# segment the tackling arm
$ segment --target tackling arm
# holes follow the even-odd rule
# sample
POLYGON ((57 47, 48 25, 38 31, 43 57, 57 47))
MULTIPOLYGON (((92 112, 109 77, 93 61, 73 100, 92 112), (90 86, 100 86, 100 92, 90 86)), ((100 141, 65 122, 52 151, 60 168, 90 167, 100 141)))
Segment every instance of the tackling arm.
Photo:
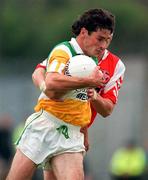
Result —
POLYGON ((88 96, 90 99, 90 101, 93 107, 96 111, 98 113, 104 117, 105 117, 109 116, 112 112, 114 108, 115 105, 114 104, 110 99, 106 98, 105 98, 100 95, 93 89, 88 89, 88 96))
POLYGON ((38 68, 36 69, 35 69, 32 75, 32 79, 35 86, 39 88, 41 89, 39 90, 45 90, 46 89, 44 78, 45 80, 45 68, 38 68), (45 87, 43 87, 44 85, 45 87))
POLYGON ((93 107, 96 111, 98 113, 104 117, 105 117, 109 116, 112 112, 116 103, 117 103, 119 88, 120 90, 123 80, 124 73, 125 71, 125 67, 123 63, 122 63, 121 60, 117 61, 115 68, 114 66, 114 71, 113 75, 109 78, 111 79, 106 83, 104 87, 102 87, 102 91, 99 93, 98 93, 93 89, 88 89, 88 96, 93 107))

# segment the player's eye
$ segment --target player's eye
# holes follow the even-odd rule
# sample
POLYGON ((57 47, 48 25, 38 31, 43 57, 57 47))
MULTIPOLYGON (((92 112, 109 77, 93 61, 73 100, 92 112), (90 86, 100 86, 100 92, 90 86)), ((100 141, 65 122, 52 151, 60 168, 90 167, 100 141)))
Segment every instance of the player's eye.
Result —
POLYGON ((98 38, 97 40, 100 42, 104 40, 104 38, 98 38))

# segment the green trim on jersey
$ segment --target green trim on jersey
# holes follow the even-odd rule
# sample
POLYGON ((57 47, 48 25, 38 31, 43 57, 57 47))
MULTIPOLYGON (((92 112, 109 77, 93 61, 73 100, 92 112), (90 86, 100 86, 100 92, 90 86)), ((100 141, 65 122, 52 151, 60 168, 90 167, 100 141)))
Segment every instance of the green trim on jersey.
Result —
POLYGON ((77 53, 76 52, 72 46, 71 45, 69 41, 65 41, 63 42, 62 42, 56 45, 51 51, 48 56, 49 57, 53 49, 60 45, 64 45, 68 47, 73 57, 74 56, 75 56, 79 54, 77 53))
MULTIPOLYGON (((72 55, 72 57, 78 55, 86 55, 84 54, 80 54, 76 53, 75 49, 73 48, 69 41, 66 41, 62 42, 56 45, 53 49, 58 46, 60 45, 64 45, 68 47, 72 55)), ((96 57, 91 57, 95 62, 97 66, 98 64, 98 58, 96 57)), ((49 55, 48 58, 50 55, 49 53, 49 55)))
POLYGON ((69 48, 71 52, 72 56, 72 57, 78 55, 78 53, 76 53, 76 52, 69 42, 70 41, 67 41, 60 43, 63 44, 69 48))
POLYGON ((95 62, 97 66, 98 64, 98 58, 96 57, 91 57, 95 62))
MULTIPOLYGON (((63 44, 69 48, 71 52, 72 56, 81 55, 77 53, 76 52, 72 46, 69 41, 65 41, 65 42, 60 43, 63 44)), ((95 62, 97 66, 98 64, 98 58, 96 57, 91 57, 95 62)), ((85 54, 84 53, 84 55, 85 55, 85 54)))

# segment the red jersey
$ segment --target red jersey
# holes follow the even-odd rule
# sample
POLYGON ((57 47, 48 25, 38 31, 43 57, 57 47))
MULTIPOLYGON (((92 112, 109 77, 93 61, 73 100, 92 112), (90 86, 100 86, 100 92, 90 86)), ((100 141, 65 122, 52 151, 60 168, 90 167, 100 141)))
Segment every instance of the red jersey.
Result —
MULTIPOLYGON (((109 99, 115 104, 117 103, 118 98, 118 94, 119 90, 121 87, 123 80, 124 73, 125 71, 125 67, 123 63, 120 58, 113 54, 107 50, 106 49, 103 58, 99 61, 98 65, 99 65, 101 70, 102 70, 104 77, 106 81, 106 83, 104 87, 101 87, 97 89, 98 93, 103 97, 109 99)), ((87 126, 90 126, 93 122, 97 114, 97 113, 91 105, 92 113, 92 115, 90 124, 87 126)))
MULTIPOLYGON (((103 97, 109 99, 115 104, 117 103, 118 98, 118 94, 119 90, 121 87, 123 80, 124 73, 125 71, 125 67, 123 63, 120 58, 113 54, 107 50, 105 50, 103 58, 99 61, 98 65, 103 73, 104 77, 106 81, 106 82, 105 86, 96 88, 96 91, 103 97)), ((91 121, 88 126, 89 128, 93 122, 95 118, 97 114, 97 113, 93 107, 91 105, 92 114, 91 121)), ((46 69, 47 60, 45 59, 44 61, 36 66, 36 68, 41 68, 39 67, 46 69)))

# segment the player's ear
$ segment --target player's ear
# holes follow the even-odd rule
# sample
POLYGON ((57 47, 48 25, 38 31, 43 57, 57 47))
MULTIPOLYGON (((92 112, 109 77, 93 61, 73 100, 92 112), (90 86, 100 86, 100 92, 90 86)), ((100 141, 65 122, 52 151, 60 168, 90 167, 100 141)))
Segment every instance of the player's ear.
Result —
POLYGON ((88 30, 87 29, 83 27, 84 28, 81 28, 80 34, 84 36, 87 35, 88 35, 88 30))

